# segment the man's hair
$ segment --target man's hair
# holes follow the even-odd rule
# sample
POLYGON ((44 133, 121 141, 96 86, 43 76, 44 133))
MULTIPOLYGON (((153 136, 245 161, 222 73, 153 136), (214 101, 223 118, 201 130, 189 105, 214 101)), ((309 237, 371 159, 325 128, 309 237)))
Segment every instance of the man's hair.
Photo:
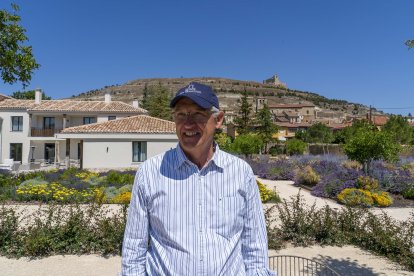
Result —
POLYGON ((211 113, 212 111, 212 116, 215 118, 217 118, 220 113, 220 110, 217 108, 213 106, 212 106, 210 110, 211 113))

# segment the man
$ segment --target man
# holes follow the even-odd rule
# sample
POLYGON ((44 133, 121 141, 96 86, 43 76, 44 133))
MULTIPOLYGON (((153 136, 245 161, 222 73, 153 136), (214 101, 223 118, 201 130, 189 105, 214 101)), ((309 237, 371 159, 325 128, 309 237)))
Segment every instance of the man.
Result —
POLYGON ((171 103, 179 143, 176 148, 154 157, 143 163, 136 175, 124 238, 122 256, 122 275, 274 275, 268 269, 267 238, 263 212, 255 177, 249 165, 240 159, 221 151, 213 139, 216 128, 221 127, 224 115, 219 109, 219 101, 211 87, 197 83, 192 83, 178 91, 171 103))

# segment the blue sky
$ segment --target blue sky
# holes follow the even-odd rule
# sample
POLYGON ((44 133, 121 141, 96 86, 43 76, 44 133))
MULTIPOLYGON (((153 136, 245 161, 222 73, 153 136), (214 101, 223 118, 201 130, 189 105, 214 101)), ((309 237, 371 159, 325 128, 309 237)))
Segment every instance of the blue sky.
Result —
MULTIPOLYGON (((404 43, 408 39, 414 39, 414 1, 410 0, 284 0, 262 1, 226 0, 194 1, 88 0, 35 0, 14 0, 20 7, 20 13, 36 58, 42 67, 35 72, 31 83, 27 89, 41 88, 55 100, 110 85, 123 83, 134 79, 164 77, 220 77, 261 82, 275 73, 292 89, 314 92, 329 98, 341 99, 381 108, 386 112, 403 114, 414 113, 414 49, 408 50, 404 43)), ((9 94, 22 89, 21 85, 7 85, 0 82, 0 93, 9 94)), ((10 8, 10 1, 1 0, 0 8, 10 8)))

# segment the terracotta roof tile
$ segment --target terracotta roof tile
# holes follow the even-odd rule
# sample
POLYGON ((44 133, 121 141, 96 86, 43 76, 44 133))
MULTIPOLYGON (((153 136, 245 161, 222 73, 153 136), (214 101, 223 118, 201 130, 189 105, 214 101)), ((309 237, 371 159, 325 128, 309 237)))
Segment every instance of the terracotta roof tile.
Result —
POLYGON ((99 123, 97 123, 79 126, 67 128, 60 132, 64 134, 75 133, 81 134, 90 133, 149 133, 160 133, 171 134, 175 133, 175 123, 170 121, 165 120, 144 115, 139 115, 131 117, 125 118, 99 123))
POLYGON ((109 103, 106 103, 102 101, 85 101, 63 100, 42 100, 40 104, 35 104, 34 100, 4 99, 6 100, 0 101, 0 109, 26 109, 30 112, 37 111, 48 111, 71 112, 106 112, 129 113, 146 113, 146 110, 140 108, 136 108, 131 105, 118 101, 113 101, 109 103))

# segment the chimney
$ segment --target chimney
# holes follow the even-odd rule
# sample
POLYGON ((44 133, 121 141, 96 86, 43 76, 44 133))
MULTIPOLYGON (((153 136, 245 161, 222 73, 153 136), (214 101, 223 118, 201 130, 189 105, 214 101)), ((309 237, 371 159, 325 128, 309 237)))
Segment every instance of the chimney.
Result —
POLYGON ((40 104, 42 99, 42 93, 41 89, 36 89, 35 92, 35 104, 40 104))
POLYGON ((111 103, 111 93, 110 92, 106 92, 105 95, 105 103, 107 103, 107 104, 111 103))
POLYGON ((135 98, 132 103, 132 106, 135 108, 139 108, 139 103, 138 99, 135 98))

